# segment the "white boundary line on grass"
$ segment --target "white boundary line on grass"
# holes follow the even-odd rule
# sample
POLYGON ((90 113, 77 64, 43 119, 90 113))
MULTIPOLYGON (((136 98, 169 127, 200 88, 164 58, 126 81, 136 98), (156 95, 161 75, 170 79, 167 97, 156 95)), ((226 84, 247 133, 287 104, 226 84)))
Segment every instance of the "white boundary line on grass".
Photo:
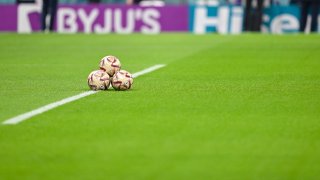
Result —
MULTIPOLYGON (((36 109, 17 116, 6 120, 1 124, 5 125, 14 125, 26 120, 32 117, 50 110, 70 102, 75 101, 84 97, 100 92, 101 91, 86 91, 88 92, 81 93, 77 95, 66 98, 59 101, 55 102, 49 104, 36 109)), ((165 66, 164 64, 158 64, 160 65, 155 65, 138 72, 134 73, 133 76, 135 78, 148 73, 152 72, 165 66)))

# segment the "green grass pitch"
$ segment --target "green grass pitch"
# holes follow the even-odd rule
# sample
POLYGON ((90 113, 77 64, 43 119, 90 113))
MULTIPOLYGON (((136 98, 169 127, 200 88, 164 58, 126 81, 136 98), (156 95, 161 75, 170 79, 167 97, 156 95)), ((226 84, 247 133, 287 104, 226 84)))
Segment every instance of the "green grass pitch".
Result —
POLYGON ((0 122, 39 107, 88 90, 86 79, 90 71, 97 69, 100 58, 111 53, 120 58, 123 68, 133 73, 156 64, 167 64, 166 67, 135 79, 132 90, 120 92, 111 90, 100 92, 41 114, 16 125, 0 125, 0 180, 27 179, 44 179, 48 180, 67 179, 159 179, 167 180, 224 179, 304 179, 318 179, 320 175, 320 35, 291 35, 279 36, 251 34, 233 36, 178 34, 165 34, 149 36, 136 34, 132 35, 83 35, 34 34, 28 35, 0 34, 0 122))

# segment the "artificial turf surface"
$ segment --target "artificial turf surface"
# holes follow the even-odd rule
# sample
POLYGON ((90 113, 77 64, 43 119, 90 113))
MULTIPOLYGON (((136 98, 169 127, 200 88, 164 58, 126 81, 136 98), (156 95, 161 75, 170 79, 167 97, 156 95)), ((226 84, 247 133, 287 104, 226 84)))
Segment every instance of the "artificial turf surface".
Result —
POLYGON ((123 68, 133 73, 156 64, 168 64, 165 68, 134 79, 133 89, 128 91, 104 91, 62 106, 27 120, 17 125, 0 125, 0 179, 167 179, 318 179, 320 175, 320 35, 300 35, 278 36, 251 34, 235 36, 176 34, 164 34, 151 36, 139 35, 82 35, 34 34, 30 35, 0 34, 0 123, 7 119, 50 103, 88 90, 86 79, 90 71, 97 69, 100 58, 111 53, 120 58, 123 68))

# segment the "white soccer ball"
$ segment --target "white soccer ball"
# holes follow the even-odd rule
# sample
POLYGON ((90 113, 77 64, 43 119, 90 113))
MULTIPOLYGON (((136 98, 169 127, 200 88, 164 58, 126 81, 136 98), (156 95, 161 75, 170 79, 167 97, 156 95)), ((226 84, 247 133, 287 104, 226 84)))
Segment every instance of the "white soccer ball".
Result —
POLYGON ((111 83, 114 89, 117 90, 127 90, 131 88, 133 83, 133 79, 132 75, 128 72, 124 70, 119 70, 121 71, 116 72, 113 77, 111 83))
POLYGON ((108 89, 109 86, 111 82, 110 79, 110 77, 105 71, 101 70, 95 70, 89 74, 87 82, 88 82, 88 86, 89 86, 91 90, 104 90, 108 89))
POLYGON ((111 78, 115 73, 115 72, 119 71, 121 68, 121 64, 118 58, 114 56, 110 55, 103 57, 101 60, 99 65, 101 70, 103 70, 108 73, 111 78))

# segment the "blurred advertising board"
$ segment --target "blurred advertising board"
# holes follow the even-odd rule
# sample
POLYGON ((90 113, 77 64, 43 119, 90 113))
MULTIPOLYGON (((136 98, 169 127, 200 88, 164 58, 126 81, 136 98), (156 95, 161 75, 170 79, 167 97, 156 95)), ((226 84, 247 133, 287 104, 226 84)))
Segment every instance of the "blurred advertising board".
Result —
MULTIPOLYGON (((242 32, 243 27, 243 23, 244 11, 242 6, 190 6, 189 10, 190 14, 189 27, 190 31, 199 34, 214 32, 217 32, 221 34, 238 34, 242 32)), ((271 6, 264 9, 263 21, 261 27, 261 31, 265 33, 281 34, 286 33, 294 33, 298 32, 299 28, 300 9, 296 6, 271 6)), ((310 25, 310 21, 308 24, 310 25)), ((318 29, 320 30, 319 26, 318 29)))
MULTIPOLYGON (((100 5, 60 5, 57 12, 55 27, 56 31, 62 33, 74 33, 78 32, 91 33, 112 33, 126 34, 135 32, 139 32, 149 34, 154 34, 162 32, 184 32, 188 31, 188 6, 175 6, 153 7, 126 6, 122 5, 100 5)), ((34 4, 21 4, 19 5, 14 5, 0 6, 0 21, 3 26, 0 25, 0 31, 16 31, 22 33, 28 33, 40 30, 40 16, 41 6, 34 4)))
MULTIPOLYGON (((279 34, 288 33, 298 32, 299 28, 300 10, 297 6, 273 6, 275 7, 265 9, 265 13, 263 17, 262 31, 267 33, 270 32, 275 34, 279 34)), ((310 22, 309 21, 308 26, 310 26, 310 22)))
POLYGON ((0 31, 9 31, 7 32, 13 31, 17 31, 17 14, 18 14, 17 10, 17 6, 15 5, 0 5, 0 31))
MULTIPOLYGON (((84 4, 82 5, 59 5, 55 26, 56 31, 62 33, 74 33, 78 32, 89 33, 117 33, 122 34, 135 33, 156 34, 162 32, 192 32, 198 34, 210 33, 231 34, 238 34, 242 32, 243 16, 243 7, 239 6, 217 6, 183 5, 156 7, 147 7, 103 4, 95 5, 84 4)), ((40 16, 41 6, 36 4, 20 4, 16 5, 0 5, 0 31, 11 31, 23 33, 35 32, 40 30, 40 16)), ((286 33, 298 32, 299 24, 299 8, 295 6, 272 6, 265 9, 263 19, 262 32, 279 34, 286 33)))

